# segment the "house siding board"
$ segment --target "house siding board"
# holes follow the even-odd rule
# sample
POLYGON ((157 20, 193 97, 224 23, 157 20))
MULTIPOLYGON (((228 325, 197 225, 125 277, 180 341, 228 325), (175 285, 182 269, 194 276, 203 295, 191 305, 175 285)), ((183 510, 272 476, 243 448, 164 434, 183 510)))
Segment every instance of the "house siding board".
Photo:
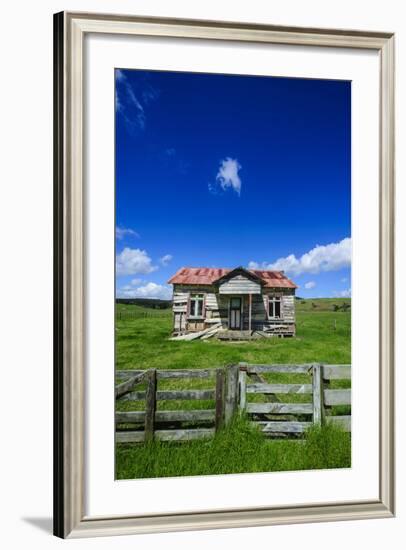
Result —
POLYGON ((238 275, 224 282, 219 284, 219 294, 261 294, 261 286, 259 283, 241 275, 238 275))

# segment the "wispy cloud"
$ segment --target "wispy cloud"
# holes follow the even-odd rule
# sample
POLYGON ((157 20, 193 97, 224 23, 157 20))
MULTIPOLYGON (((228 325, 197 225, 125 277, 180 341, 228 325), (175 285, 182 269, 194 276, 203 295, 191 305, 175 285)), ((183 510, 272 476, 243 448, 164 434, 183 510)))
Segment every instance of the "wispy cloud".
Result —
POLYGON ((130 228, 120 227, 122 226, 117 226, 116 229, 116 239, 121 241, 124 237, 129 236, 136 238, 139 238, 140 236, 137 232, 130 228))
POLYGON ((132 288, 129 284, 121 288, 117 289, 117 297, 122 298, 139 298, 160 299, 169 300, 172 296, 172 290, 169 286, 157 284, 152 282, 148 282, 145 285, 134 288, 132 288))
POLYGON ((304 284, 304 288, 308 290, 311 289, 315 288, 316 286, 316 282, 312 281, 310 281, 304 284))
POLYGON ((334 297, 348 298, 351 297, 351 288, 347 288, 349 289, 338 291, 334 291, 333 293, 334 297))
POLYGON ((341 281, 339 282, 344 283, 348 282, 348 278, 346 277, 344 277, 339 280, 341 281))
POLYGON ((225 191, 230 189, 236 192, 240 197, 242 184, 239 174, 239 171, 242 167, 237 159, 233 159, 228 157, 220 161, 220 166, 216 178, 215 183, 209 183, 208 187, 210 192, 214 194, 218 194, 220 190, 225 191))
POLYGON ((165 267, 170 263, 173 258, 173 256, 169 254, 167 254, 165 255, 159 259, 160 264, 165 267))
POLYGON ((151 259, 145 250, 137 249, 133 249, 126 247, 116 257, 116 272, 117 276, 140 274, 148 274, 158 269, 158 267, 153 265, 151 259))
POLYGON ((116 69, 115 73, 116 81, 116 97, 115 102, 116 108, 116 112, 120 114, 126 123, 127 127, 130 131, 139 130, 144 130, 146 123, 146 114, 145 109, 148 104, 158 98, 159 92, 152 87, 148 82, 144 81, 137 84, 132 81, 122 69, 116 69))
POLYGON ((284 271, 293 275, 300 275, 304 273, 309 273, 316 274, 321 272, 336 271, 351 266, 351 238, 345 238, 339 242, 326 245, 318 245, 298 258, 293 254, 278 259, 272 263, 262 262, 261 264, 254 261, 249 262, 248 267, 251 269, 262 269, 284 271))

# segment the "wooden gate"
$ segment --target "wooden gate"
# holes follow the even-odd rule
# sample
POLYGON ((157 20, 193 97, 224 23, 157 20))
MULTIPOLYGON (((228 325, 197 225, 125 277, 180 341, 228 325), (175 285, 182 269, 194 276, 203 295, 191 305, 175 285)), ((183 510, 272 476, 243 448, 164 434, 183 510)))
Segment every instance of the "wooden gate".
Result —
POLYGON ((342 406, 351 407, 351 389, 331 389, 330 381, 351 379, 351 365, 298 364, 294 365, 264 365, 240 363, 221 368, 170 370, 118 371, 116 376, 123 381, 115 387, 116 402, 128 401, 137 403, 138 410, 116 410, 116 441, 120 443, 139 443, 155 439, 166 441, 183 441, 211 437, 220 429, 227 425, 239 410, 268 437, 298 437, 310 426, 331 422, 340 424, 346 432, 351 430, 351 414, 342 414, 342 406), (160 410, 156 403, 162 401, 170 402, 174 400, 204 400, 213 404, 210 408, 160 410), (160 381, 184 379, 207 380, 208 389, 159 389, 160 381), (298 377, 298 382, 281 383, 280 375, 289 375, 289 379, 298 377))

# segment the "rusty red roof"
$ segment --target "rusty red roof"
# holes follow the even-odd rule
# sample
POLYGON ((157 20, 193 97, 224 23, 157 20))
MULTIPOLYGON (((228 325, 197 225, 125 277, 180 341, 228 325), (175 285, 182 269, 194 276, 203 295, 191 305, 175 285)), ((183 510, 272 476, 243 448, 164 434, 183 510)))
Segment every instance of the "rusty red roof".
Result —
MULTIPOLYGON (((182 284, 205 285, 212 284, 222 277, 235 270, 234 269, 222 268, 211 268, 203 267, 199 268, 191 267, 182 267, 168 281, 169 284, 182 284)), ((256 270, 252 270, 246 269, 245 271, 250 272, 261 279, 265 287, 272 288, 298 288, 282 271, 256 270)))

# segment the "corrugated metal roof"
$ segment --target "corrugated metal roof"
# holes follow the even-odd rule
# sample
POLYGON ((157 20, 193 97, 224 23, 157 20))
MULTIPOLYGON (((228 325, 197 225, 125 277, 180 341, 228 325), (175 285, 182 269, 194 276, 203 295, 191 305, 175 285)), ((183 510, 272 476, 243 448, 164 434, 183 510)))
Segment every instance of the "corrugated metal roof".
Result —
MULTIPOLYGON (((183 267, 167 282, 170 284, 188 284, 205 285, 212 284, 220 278, 234 270, 234 269, 223 268, 189 267, 183 267)), ((272 288, 298 288, 295 284, 280 271, 256 270, 247 270, 245 270, 259 277, 263 282, 265 287, 272 288)))

